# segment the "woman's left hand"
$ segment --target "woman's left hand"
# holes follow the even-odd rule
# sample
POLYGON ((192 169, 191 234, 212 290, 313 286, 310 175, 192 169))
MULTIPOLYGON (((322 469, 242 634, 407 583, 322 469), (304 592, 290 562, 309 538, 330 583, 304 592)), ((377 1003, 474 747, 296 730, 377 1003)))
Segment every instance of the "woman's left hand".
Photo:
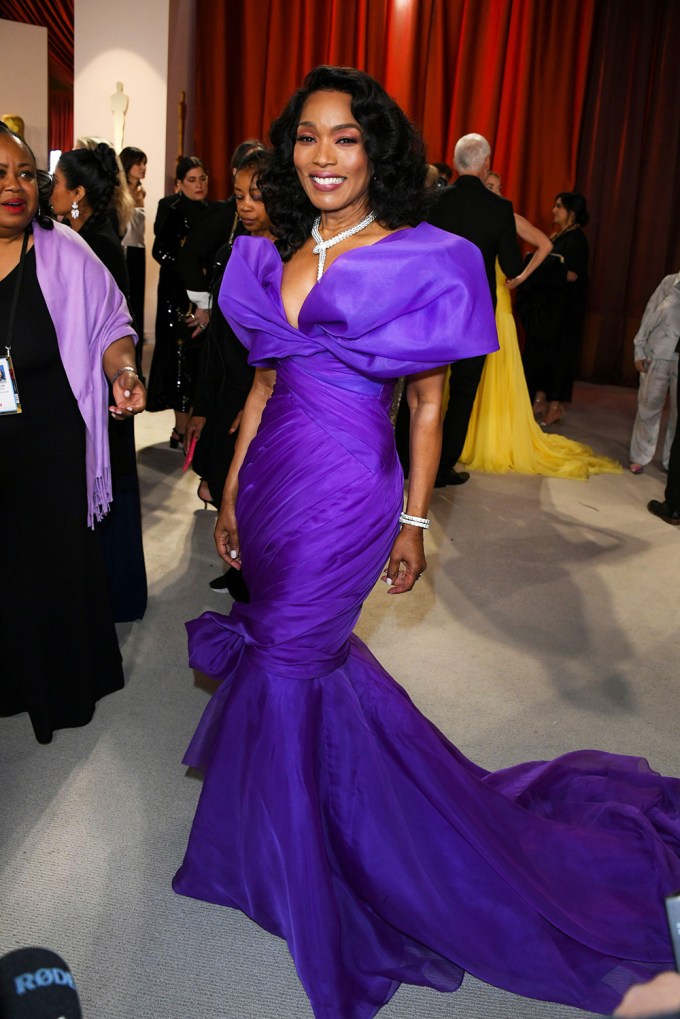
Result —
POLYGON ((388 594, 399 594, 409 592, 427 568, 423 545, 423 529, 405 523, 398 535, 392 548, 388 565, 382 579, 388 585, 388 594))
POLYGON ((240 426, 241 421, 243 414, 243 409, 237 413, 228 431, 229 436, 230 435, 236 432, 240 426))
POLYGON ((122 419, 142 412, 146 405, 146 390, 143 384, 135 373, 127 371, 119 375, 112 386, 115 405, 108 408, 115 419, 122 419))

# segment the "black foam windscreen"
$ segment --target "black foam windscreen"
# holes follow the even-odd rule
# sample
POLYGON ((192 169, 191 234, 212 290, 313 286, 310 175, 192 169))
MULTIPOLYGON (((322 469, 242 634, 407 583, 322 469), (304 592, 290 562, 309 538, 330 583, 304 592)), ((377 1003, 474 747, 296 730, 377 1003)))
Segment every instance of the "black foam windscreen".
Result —
POLYGON ((59 955, 45 948, 30 947, 18 949, 9 953, 0 959, 0 1019, 82 1019, 82 1013, 74 979, 67 965, 59 955))

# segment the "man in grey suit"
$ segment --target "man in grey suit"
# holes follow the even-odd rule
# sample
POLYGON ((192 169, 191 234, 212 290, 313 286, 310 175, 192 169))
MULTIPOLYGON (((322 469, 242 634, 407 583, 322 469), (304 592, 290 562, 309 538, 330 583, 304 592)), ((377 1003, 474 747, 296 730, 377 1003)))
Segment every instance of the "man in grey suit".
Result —
MULTIPOLYGON (((428 218, 429 223, 467 239, 481 249, 494 308, 496 304, 495 262, 497 257, 505 277, 513 278, 522 272, 522 256, 517 239, 512 203, 488 190, 484 183, 490 168, 490 145, 482 135, 468 134, 459 139, 454 149, 454 163, 459 176, 453 185, 441 190, 428 218)), ((435 487, 443 487, 448 484, 461 484, 470 478, 467 472, 455 472, 454 467, 463 449, 469 421, 485 359, 484 355, 456 361, 451 365, 449 399, 443 426, 442 453, 435 487)))
MULTIPOLYGON (((664 501, 652 500, 647 504, 648 511, 670 525, 680 525, 680 426, 678 426, 671 447, 664 501)), ((678 399, 680 402, 680 374, 677 381, 678 399)), ((680 338, 676 347, 676 352, 680 353, 680 338)))

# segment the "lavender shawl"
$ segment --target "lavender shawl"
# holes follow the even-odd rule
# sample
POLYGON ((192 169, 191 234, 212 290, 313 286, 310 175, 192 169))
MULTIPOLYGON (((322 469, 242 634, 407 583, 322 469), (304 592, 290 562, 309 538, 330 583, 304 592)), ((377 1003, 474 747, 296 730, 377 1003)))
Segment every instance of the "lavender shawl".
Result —
POLYGON ((126 301, 109 272, 85 242, 70 228, 56 222, 51 231, 34 224, 33 232, 38 281, 56 332, 61 359, 86 427, 86 469, 88 500, 87 523, 91 527, 108 512, 112 499, 111 473, 108 434, 108 384, 102 366, 102 357, 109 344, 128 335, 137 343, 126 301))

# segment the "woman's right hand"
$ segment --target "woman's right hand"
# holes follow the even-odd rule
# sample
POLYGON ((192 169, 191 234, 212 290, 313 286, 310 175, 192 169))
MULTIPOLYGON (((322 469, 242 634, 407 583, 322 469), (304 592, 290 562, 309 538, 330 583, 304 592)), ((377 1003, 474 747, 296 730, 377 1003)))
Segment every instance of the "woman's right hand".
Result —
POLYGON ((235 498, 224 495, 215 527, 214 535, 217 552, 221 559, 234 568, 240 570, 241 566, 239 538, 235 510, 235 498))
POLYGON ((640 373, 645 373, 648 371, 650 363, 649 359, 639 359, 634 362, 636 370, 640 373))
POLYGON ((204 416, 198 416, 192 415, 189 420, 185 428, 185 447, 188 449, 194 436, 195 436, 197 442, 201 437, 202 431, 205 426, 207 418, 204 416))
POLYGON ((191 338, 193 339, 199 336, 206 329, 210 322, 210 310, 199 308, 197 307, 193 313, 189 312, 185 317, 185 321, 189 329, 192 329, 191 338))
POLYGON ((214 534, 217 551, 222 560, 236 569, 241 569, 240 545, 235 508, 239 484, 239 474, 250 443, 257 431, 265 405, 273 389, 276 372, 272 369, 257 368, 253 385, 247 399, 240 425, 235 449, 223 491, 220 508, 214 534))

